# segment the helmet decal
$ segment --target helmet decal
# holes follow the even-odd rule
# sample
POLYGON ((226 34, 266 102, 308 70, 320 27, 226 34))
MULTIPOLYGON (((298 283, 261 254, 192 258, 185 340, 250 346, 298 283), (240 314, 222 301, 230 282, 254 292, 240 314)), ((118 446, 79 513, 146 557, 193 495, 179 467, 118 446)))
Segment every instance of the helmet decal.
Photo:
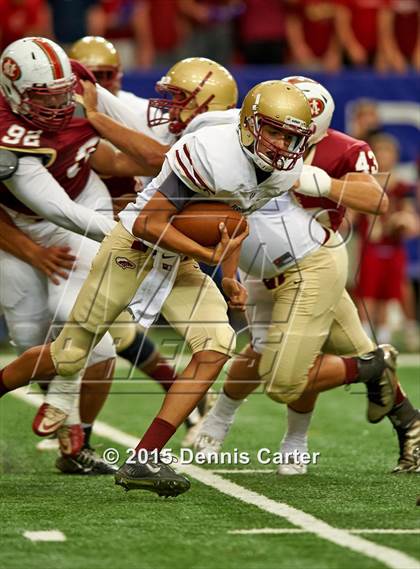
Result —
POLYGON ((21 70, 18 64, 14 60, 14 59, 10 57, 6 57, 2 63, 2 73, 9 79, 13 81, 18 80, 21 76, 21 70))

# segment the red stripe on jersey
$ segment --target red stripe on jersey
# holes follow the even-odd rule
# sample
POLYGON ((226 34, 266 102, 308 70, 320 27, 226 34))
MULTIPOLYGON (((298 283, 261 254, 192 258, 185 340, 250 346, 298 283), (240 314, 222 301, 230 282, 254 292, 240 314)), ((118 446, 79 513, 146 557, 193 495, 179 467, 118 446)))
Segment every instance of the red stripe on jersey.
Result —
POLYGON ((194 178, 190 173, 187 168, 182 161, 178 150, 176 150, 176 157, 178 162, 184 173, 193 184, 203 190, 194 178))
POLYGON ((63 68, 61 62, 52 46, 47 42, 41 38, 36 38, 32 41, 39 47, 43 50, 47 57, 50 63, 53 73, 55 79, 59 79, 64 77, 64 73, 63 68))
POLYGON ((195 177, 204 188, 210 192, 210 193, 215 194, 215 192, 209 188, 205 182, 199 174, 195 169, 190 155, 189 150, 186 144, 184 144, 183 148, 184 152, 188 159, 191 165, 195 177))

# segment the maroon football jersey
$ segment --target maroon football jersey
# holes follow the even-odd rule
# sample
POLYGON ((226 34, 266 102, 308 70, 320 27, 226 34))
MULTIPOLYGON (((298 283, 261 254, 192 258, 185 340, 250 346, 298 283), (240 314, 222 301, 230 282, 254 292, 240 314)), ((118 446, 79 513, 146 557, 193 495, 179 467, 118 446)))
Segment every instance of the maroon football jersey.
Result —
MULTIPOLYGON (((88 163, 89 157, 99 143, 99 138, 95 130, 85 118, 83 109, 78 102, 73 118, 63 130, 52 132, 38 130, 20 116, 12 112, 8 103, 4 96, 0 92, 0 148, 12 150, 19 156, 29 155, 42 157, 43 164, 71 198, 75 199, 83 190, 87 182, 91 169, 88 163)), ((0 182, 0 203, 20 213, 31 215, 37 215, 28 208, 12 195, 4 184, 0 182)), ((86 80, 90 77, 82 77, 86 80)))
MULTIPOLYGON (((320 168, 327 172, 332 177, 338 179, 351 172, 363 172, 374 173, 378 171, 377 162, 373 152, 369 145, 365 142, 357 139, 333 129, 328 129, 327 134, 315 147, 315 151, 311 164, 320 168)), ((332 229, 337 230, 342 222, 346 208, 327 198, 306 196, 301 194, 295 193, 297 200, 305 209, 326 210, 328 214, 329 222, 328 224, 332 229)))

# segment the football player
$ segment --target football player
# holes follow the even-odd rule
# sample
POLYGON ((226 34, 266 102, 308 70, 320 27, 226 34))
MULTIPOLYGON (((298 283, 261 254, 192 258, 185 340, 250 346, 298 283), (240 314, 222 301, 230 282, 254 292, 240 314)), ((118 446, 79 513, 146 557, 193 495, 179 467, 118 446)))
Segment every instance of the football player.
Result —
MULTIPOLYGON (((376 347, 365 332, 349 295, 344 291, 334 313, 334 317, 328 337, 323 335, 316 351, 309 349, 307 334, 312 332, 322 304, 326 299, 330 304, 331 286, 318 290, 318 310, 304 315, 300 323, 296 324, 298 305, 292 293, 295 303, 289 314, 281 313, 280 300, 284 303, 283 312, 291 306, 291 302, 287 303, 281 292, 287 295, 289 272, 279 272, 280 276, 263 281, 250 280, 247 286, 250 296, 250 314, 253 342, 244 351, 242 357, 234 360, 222 393, 213 409, 202 425, 195 444, 196 449, 205 452, 218 452, 233 421, 235 412, 245 397, 258 386, 267 367, 267 352, 271 351, 283 317, 285 339, 289 334, 290 340, 281 341, 281 351, 287 358, 287 364, 277 363, 282 382, 289 375, 298 382, 303 364, 307 371, 308 364, 304 362, 304 354, 310 354, 311 370, 304 375, 306 386, 299 399, 288 403, 288 429, 281 446, 281 452, 307 452, 307 433, 318 392, 338 385, 367 381, 368 393, 368 418, 370 422, 377 422, 387 415, 397 432, 400 448, 400 457, 394 473, 419 471, 420 465, 414 449, 420 445, 420 416, 397 383, 395 397, 388 397, 386 405, 381 393, 387 386, 396 366, 396 351, 390 346, 376 347), (316 359, 311 354, 322 349, 326 352, 348 357, 342 359, 342 368, 337 375, 331 365, 331 355, 316 359), (274 321, 267 336, 267 329, 272 317, 274 321), (369 368, 370 377, 366 379, 365 371, 369 368), (328 376, 332 369, 332 378, 325 380, 328 376), (295 341, 292 330, 296 330, 295 341)), ((343 222, 346 207, 369 213, 383 213, 387 206, 387 197, 382 198, 380 188, 369 175, 378 172, 375 157, 368 144, 329 128, 334 109, 334 102, 328 91, 315 81, 300 77, 291 77, 284 80, 297 86, 307 97, 311 106, 313 121, 316 127, 305 156, 305 163, 321 168, 333 178, 346 178, 355 182, 347 182, 340 199, 333 202, 329 197, 311 197, 296 193, 295 199, 328 228, 336 231, 343 222)), ((307 466, 298 462, 279 465, 278 474, 305 474, 307 466)), ((249 273, 249 258, 257 259, 262 251, 249 251, 247 260, 245 254, 251 241, 249 237, 242 248, 243 268, 249 273)), ((303 275, 305 266, 301 262, 298 269, 303 275)), ((277 242, 276 234, 272 230, 271 241, 277 242)), ((309 257, 303 261, 311 266, 313 260, 309 257)), ((299 288, 306 280, 299 275, 299 288)), ((293 234, 292 245, 300 238, 293 234)), ((270 235, 265 234, 265 242, 270 243, 270 235)), ((273 385, 267 385, 269 395, 273 385)))
MULTIPOLYGON (((147 462, 124 463, 116 475, 116 482, 126 488, 147 489, 161 494, 176 495, 189 489, 189 481, 158 460, 152 453, 159 453, 181 423, 211 385, 230 356, 234 345, 234 334, 228 323, 225 301, 211 279, 203 274, 193 259, 216 265, 223 260, 226 267, 226 275, 222 282, 225 293, 232 302, 241 305, 245 299, 244 290, 234 277, 236 270, 235 261, 246 232, 230 240, 225 228, 221 227, 221 242, 214 248, 204 247, 185 236, 168 223, 174 214, 194 198, 227 202, 247 215, 263 206, 273 197, 289 191, 300 176, 303 155, 311 130, 311 111, 305 96, 294 86, 278 81, 270 81, 258 85, 249 92, 244 102, 241 129, 235 123, 210 126, 184 136, 169 150, 161 172, 138 197, 135 204, 130 204, 121 212, 119 225, 103 243, 73 309, 68 323, 55 341, 47 347, 39 347, 28 351, 1 372, 0 389, 2 394, 27 383, 29 378, 58 372, 69 377, 75 376, 84 364, 89 347, 105 333, 107 322, 112 322, 130 301, 143 281, 148 283, 150 302, 159 301, 154 308, 162 313, 171 325, 184 335, 193 353, 191 360, 165 397, 161 410, 139 443, 136 451, 146 453, 147 462), (152 272, 151 254, 156 247, 179 254, 172 266, 172 278, 165 277, 166 288, 163 295, 161 283, 148 278, 152 272), (64 342, 71 347, 64 350, 64 342)), ((194 113, 194 103, 189 102, 192 113, 176 98, 173 117, 177 120, 194 113)), ((304 190, 316 195, 317 190, 313 182, 304 190)))
MULTIPOLYGON (((92 168, 93 166, 106 175, 154 173, 154 167, 144 167, 100 141, 97 134, 85 119, 78 116, 79 109, 74 104, 73 95, 78 83, 67 57, 58 45, 42 38, 24 38, 7 47, 1 58, 1 84, 0 109, 2 130, 0 134, 0 146, 11 150, 20 157, 19 166, 13 176, 1 186, 0 202, 14 222, 29 238, 45 247, 60 247, 67 251, 71 248, 78 253, 79 261, 69 280, 49 288, 38 271, 5 252, 1 252, 2 280, 0 301, 8 323, 9 331, 20 351, 45 339, 49 332, 51 311, 56 322, 65 321, 74 298, 89 269, 90 261, 98 248, 93 240, 99 241, 115 224, 108 192, 92 168), (77 234, 87 234, 85 239, 77 234)), ((44 436, 63 424, 72 406, 64 403, 65 390, 73 400, 76 391, 74 382, 59 381, 35 420, 35 430, 44 436)), ((107 377, 108 361, 113 358, 115 351, 110 338, 105 338, 92 356, 93 369, 98 377, 107 377)), ((63 438, 66 445, 73 440, 75 448, 80 447, 81 435, 78 429, 66 429, 63 438)), ((71 264, 74 259, 70 257, 64 261, 71 264)))

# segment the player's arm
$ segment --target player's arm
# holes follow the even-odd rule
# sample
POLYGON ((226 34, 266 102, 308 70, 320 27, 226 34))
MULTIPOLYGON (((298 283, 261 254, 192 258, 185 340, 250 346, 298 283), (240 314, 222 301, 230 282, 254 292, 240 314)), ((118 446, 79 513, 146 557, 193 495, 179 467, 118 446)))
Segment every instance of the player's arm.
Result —
MULTIPOLYGON (((129 155, 141 165, 144 169, 144 175, 151 176, 156 175, 160 170, 169 147, 134 129, 124 124, 97 110, 97 103, 96 88, 90 81, 83 81, 84 93, 84 101, 87 118, 92 125, 100 134, 104 138, 108 140, 121 151, 129 155)), ((114 97, 109 92, 106 96, 114 97)), ((130 115, 127 111, 125 118, 130 115)), ((130 122, 134 122, 133 118, 130 122)))
POLYGON ((35 157, 26 156, 20 159, 18 169, 12 178, 4 182, 13 195, 38 215, 60 226, 98 241, 102 241, 105 235, 109 234, 115 225, 113 220, 99 213, 73 201, 55 179, 42 164, 41 160, 35 157))
POLYGON ((237 280, 238 269, 241 247, 237 247, 237 249, 226 259, 221 264, 222 274, 223 276, 221 284, 224 292, 229 299, 228 304, 230 308, 245 311, 248 298, 247 289, 237 280))
POLYGON ((192 257, 205 263, 215 265, 227 258, 241 244, 247 233, 247 231, 233 239, 230 239, 226 229, 222 223, 220 228, 221 240, 215 248, 204 247, 186 236, 171 225, 171 220, 196 194, 181 182, 174 172, 170 172, 153 196, 147 203, 135 221, 133 228, 133 234, 142 239, 174 252, 192 257))
POLYGON ((99 142, 95 152, 89 157, 89 163, 94 170, 103 176, 120 177, 149 176, 153 174, 150 168, 145 167, 128 155, 123 152, 116 150, 109 144, 103 140, 99 142))
POLYGON ((68 272, 74 265, 76 257, 71 254, 69 247, 43 247, 35 242, 31 239, 15 225, 12 219, 2 207, 0 207, 0 249, 20 259, 46 274, 51 281, 55 284, 61 283, 59 278, 68 279, 68 272))
POLYGON ((377 181, 371 174, 363 172, 358 173, 356 172, 349 173, 342 179, 331 178, 324 170, 314 166, 304 165, 300 178, 295 189, 299 193, 316 197, 327 197, 341 205, 348 207, 360 212, 378 215, 381 215, 387 212, 389 202, 385 192, 377 181))

